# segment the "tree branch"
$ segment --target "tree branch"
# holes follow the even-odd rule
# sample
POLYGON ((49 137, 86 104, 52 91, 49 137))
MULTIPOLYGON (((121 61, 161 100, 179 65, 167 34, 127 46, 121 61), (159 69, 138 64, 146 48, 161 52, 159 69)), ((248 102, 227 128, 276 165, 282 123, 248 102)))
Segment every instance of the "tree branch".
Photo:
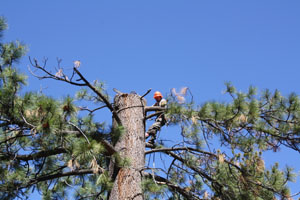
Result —
POLYGON ((146 105, 145 110, 146 113, 150 111, 164 111, 167 109, 159 106, 147 106, 146 105))
POLYGON ((157 116, 164 113, 163 111, 158 111, 158 112, 151 114, 147 116, 146 116, 145 120, 146 118, 146 120, 151 118, 155 116, 157 116))
POLYGON ((160 176, 156 175, 153 176, 153 174, 147 172, 143 172, 143 176, 149 178, 153 179, 154 178, 157 182, 158 184, 162 184, 166 185, 172 190, 178 192, 183 196, 188 199, 194 199, 201 200, 201 198, 200 198, 196 195, 191 192, 190 192, 179 186, 172 183, 168 180, 160 176))
POLYGON ((59 154, 64 153, 65 153, 68 151, 64 148, 55 148, 57 149, 45 150, 47 151, 42 151, 35 153, 27 155, 13 155, 1 156, 0 158, 1 160, 5 159, 9 159, 14 160, 14 159, 18 160, 25 161, 33 160, 45 157, 49 157, 50 156, 59 154))
POLYGON ((211 182, 216 184, 218 187, 222 187, 222 185, 216 180, 211 177, 201 170, 195 166, 189 165, 187 161, 187 160, 184 159, 173 152, 169 151, 165 151, 167 152, 163 152, 178 160, 194 171, 196 172, 204 178, 211 182))
POLYGON ((38 177, 34 179, 31 179, 23 188, 30 186, 39 182, 46 181, 50 180, 67 176, 82 175, 89 174, 93 174, 93 170, 91 169, 82 169, 80 170, 73 171, 62 173, 63 172, 59 172, 55 174, 47 175, 38 177))
POLYGON ((57 76, 51 73, 45 69, 46 63, 46 61, 45 60, 44 66, 40 66, 37 61, 38 60, 34 59, 34 64, 31 58, 29 56, 29 60, 32 66, 40 70, 46 74, 46 76, 40 76, 34 73, 28 65, 28 68, 29 72, 34 76, 40 79, 44 79, 49 78, 61 81, 66 82, 73 85, 80 86, 86 86, 86 84, 78 83, 68 79, 69 78, 65 75, 64 74, 63 78, 57 76))
POLYGON ((87 81, 83 75, 74 67, 73 70, 74 68, 74 70, 78 75, 83 82, 85 82, 86 86, 88 86, 92 91, 96 93, 109 109, 112 113, 114 110, 114 109, 111 104, 106 97, 93 86, 91 85, 89 81, 87 81))
POLYGON ((86 80, 84 76, 74 67, 75 68, 73 68, 75 72, 76 72, 81 79, 81 80, 85 82, 85 83, 92 91, 96 93, 99 97, 109 109, 112 112, 113 116, 116 120, 119 125, 121 125, 121 120, 119 118, 112 105, 104 95, 100 92, 86 80))
POLYGON ((140 97, 141 99, 151 92, 152 88, 151 88, 147 90, 147 92, 140 97))
POLYGON ((108 106, 105 105, 94 109, 90 109, 86 107, 77 107, 82 111, 87 111, 91 113, 95 112, 96 111, 104 108, 108 106))
MULTIPOLYGON (((203 172, 202 172, 197 168, 196 167, 187 165, 185 159, 182 158, 176 154, 171 151, 185 150, 188 151, 193 151, 208 155, 213 157, 218 158, 218 155, 212 153, 197 149, 189 147, 178 147, 176 148, 168 148, 154 149, 146 151, 145 154, 148 154, 158 152, 162 152, 167 154, 171 156, 175 159, 180 161, 186 165, 186 166, 195 171, 208 180, 214 182, 215 184, 216 182, 218 186, 221 186, 221 184, 216 181, 203 172)), ((283 195, 281 193, 272 188, 262 184, 263 183, 256 182, 250 179, 247 179, 249 182, 253 184, 263 188, 279 195, 283 195)), ((225 159, 224 158, 224 162, 234 167, 242 173, 243 173, 243 171, 240 167, 233 163, 225 159)))

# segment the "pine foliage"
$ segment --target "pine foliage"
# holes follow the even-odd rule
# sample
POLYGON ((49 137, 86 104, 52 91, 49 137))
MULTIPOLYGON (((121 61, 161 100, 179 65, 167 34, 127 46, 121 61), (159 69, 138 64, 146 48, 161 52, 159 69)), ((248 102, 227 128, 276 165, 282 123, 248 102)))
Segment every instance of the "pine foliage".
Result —
MULTIPOLYGON (((106 171, 100 167, 106 164, 105 150, 101 144, 94 139, 94 136, 104 129, 104 125, 94 122, 92 114, 79 119, 77 114, 79 109, 74 103, 74 98, 67 97, 60 101, 37 93, 29 92, 21 95, 20 90, 26 83, 26 76, 18 72, 15 65, 25 53, 26 47, 18 42, 13 42, 9 43, 1 43, 0 50, 1 59, 0 66, 0 110, 1 114, 0 125, 0 161, 0 199, 12 199, 16 198, 25 199, 30 196, 31 192, 37 191, 42 194, 43 199, 60 199, 68 197, 67 188, 74 189, 75 199, 87 196, 102 194, 98 196, 107 194, 107 189, 111 187, 109 183, 109 178, 106 171)), ((7 26, 3 18, 0 18, 0 34, 4 31, 7 26)))
MULTIPOLYGON (((147 144, 146 154, 147 166, 141 172, 144 178, 142 183, 144 199, 177 199, 246 200, 293 199, 287 184, 295 179, 295 175, 290 167, 283 169, 277 162, 267 169, 262 154, 267 151, 278 152, 280 147, 289 148, 300 153, 300 102, 299 97, 295 92, 284 98, 277 90, 273 92, 266 90, 258 94, 257 89, 251 86, 247 92, 238 92, 231 83, 227 83, 225 92, 231 99, 227 102, 207 102, 199 106, 189 97, 188 88, 183 88, 179 94, 174 88, 168 98, 168 104, 165 114, 167 121, 167 127, 176 126, 181 132, 182 142, 174 144, 166 143, 158 140, 154 145, 147 144), (158 168, 150 158, 159 154, 163 162, 158 168)), ((40 78, 50 78, 81 87, 74 98, 69 96, 62 99, 56 99, 34 92, 21 93, 22 87, 26 86, 26 77, 17 70, 16 65, 26 51, 26 47, 18 42, 2 43, 2 37, 7 25, 4 19, 0 17, 0 160, 0 199, 29 199, 31 192, 39 192, 44 199, 107 199, 112 188, 115 176, 109 172, 111 159, 121 168, 130 168, 130 159, 122 157, 112 147, 126 132, 118 120, 117 112, 112 105, 104 84, 97 80, 89 84, 75 67, 73 73, 67 76, 61 68, 55 75, 39 65, 37 60, 32 60, 30 64, 43 74, 40 78), (108 109, 118 125, 111 129, 105 122, 98 122, 95 114, 103 108, 108 109), (90 109, 83 104, 95 107, 90 109)))

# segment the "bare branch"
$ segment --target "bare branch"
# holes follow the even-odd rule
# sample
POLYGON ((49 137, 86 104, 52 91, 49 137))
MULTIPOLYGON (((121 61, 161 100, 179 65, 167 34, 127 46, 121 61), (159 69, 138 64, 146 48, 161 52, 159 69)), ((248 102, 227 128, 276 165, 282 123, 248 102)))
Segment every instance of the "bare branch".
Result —
POLYGON ((143 172, 143 176, 149 178, 153 179, 157 182, 156 183, 163 185, 167 185, 171 190, 178 192, 183 196, 188 199, 193 199, 202 200, 198 196, 189 191, 188 191, 181 187, 172 183, 168 180, 160 176, 151 174, 152 173, 143 172))
POLYGON ((145 112, 154 111, 164 111, 167 109, 159 106, 146 106, 145 108, 145 112))
POLYGON ((119 118, 112 105, 104 95, 100 92, 86 80, 84 76, 77 70, 79 69, 73 68, 75 72, 76 72, 83 82, 85 82, 86 86, 88 86, 92 91, 96 93, 99 97, 109 109, 112 112, 113 116, 116 120, 119 125, 121 125, 121 120, 119 118))
POLYGON ((90 109, 85 107, 77 107, 82 111, 87 111, 91 113, 95 112, 95 111, 108 107, 105 105, 94 109, 90 109))
POLYGON ((29 56, 29 60, 32 66, 38 70, 40 70, 47 75, 41 76, 37 75, 36 73, 31 70, 30 66, 28 66, 28 69, 31 74, 36 77, 40 79, 46 79, 48 78, 61 81, 66 82, 73 85, 80 86, 86 86, 86 84, 75 82, 70 80, 67 76, 63 74, 62 77, 56 76, 56 75, 52 73, 45 69, 47 60, 46 59, 43 66, 41 66, 39 65, 37 60, 35 58, 32 62, 32 60, 29 56))
POLYGON ((187 160, 186 160, 178 155, 171 151, 166 151, 168 152, 163 152, 178 160, 187 166, 191 169, 196 172, 204 178, 211 182, 215 183, 217 186, 221 187, 221 184, 219 182, 208 175, 200 169, 195 166, 189 165, 187 160))
POLYGON ((88 138, 87 137, 79 127, 74 124, 70 122, 67 122, 71 125, 74 126, 77 130, 78 131, 83 135, 88 144, 90 144, 90 142, 88 138))
POLYGON ((144 119, 148 120, 147 119, 153 118, 152 117, 160 115, 164 113, 163 111, 158 111, 158 112, 151 114, 145 117, 147 118, 144 119))
POLYGON ((151 92, 152 88, 151 88, 147 90, 147 92, 140 97, 141 99, 151 92))
POLYGON ((83 75, 77 70, 79 69, 73 68, 76 73, 78 74, 81 79, 85 84, 87 86, 100 97, 100 99, 104 102, 111 112, 115 111, 114 110, 114 109, 111 104, 106 97, 93 86, 91 85, 89 81, 87 81, 83 75))
POLYGON ((64 148, 55 148, 57 149, 45 150, 47 151, 42 151, 35 153, 27 155, 14 155, 0 156, 1 160, 8 159, 15 160, 13 159, 25 161, 33 160, 45 157, 49 157, 50 156, 59 154, 64 153, 65 153, 68 151, 64 148))
POLYGON ((124 94, 123 93, 115 88, 113 88, 113 91, 120 95, 124 94))
POLYGON ((37 127, 29 123, 23 115, 24 114, 20 113, 23 120, 26 124, 33 128, 35 128, 37 127))
POLYGON ((30 137, 34 135, 35 134, 17 134, 16 136, 7 138, 6 140, 0 141, 0 145, 10 141, 13 140, 18 139, 16 138, 26 137, 30 137))
POLYGON ((82 175, 89 174, 93 174, 93 170, 91 169, 82 169, 80 170, 72 171, 63 173, 61 172, 54 174, 42 176, 32 179, 26 184, 23 188, 33 185, 39 182, 46 181, 50 180, 67 176, 82 175))

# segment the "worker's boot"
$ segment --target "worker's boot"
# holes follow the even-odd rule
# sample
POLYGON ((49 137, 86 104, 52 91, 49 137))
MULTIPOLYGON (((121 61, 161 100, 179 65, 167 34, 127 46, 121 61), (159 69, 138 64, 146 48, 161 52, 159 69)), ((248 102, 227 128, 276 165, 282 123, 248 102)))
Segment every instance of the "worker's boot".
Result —
POLYGON ((149 141, 147 142, 150 144, 154 144, 156 139, 156 134, 151 134, 151 137, 149 141))
POLYGON ((154 144, 155 142, 155 138, 152 137, 148 142, 150 144, 154 144))

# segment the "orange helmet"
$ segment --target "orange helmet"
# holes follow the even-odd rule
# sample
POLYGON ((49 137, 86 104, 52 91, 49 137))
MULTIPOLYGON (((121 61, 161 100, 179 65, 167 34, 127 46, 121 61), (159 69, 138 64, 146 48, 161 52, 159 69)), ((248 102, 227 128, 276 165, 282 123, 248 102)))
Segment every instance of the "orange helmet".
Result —
POLYGON ((161 93, 158 91, 157 90, 154 94, 154 97, 152 98, 156 99, 160 97, 161 99, 163 97, 161 93))

